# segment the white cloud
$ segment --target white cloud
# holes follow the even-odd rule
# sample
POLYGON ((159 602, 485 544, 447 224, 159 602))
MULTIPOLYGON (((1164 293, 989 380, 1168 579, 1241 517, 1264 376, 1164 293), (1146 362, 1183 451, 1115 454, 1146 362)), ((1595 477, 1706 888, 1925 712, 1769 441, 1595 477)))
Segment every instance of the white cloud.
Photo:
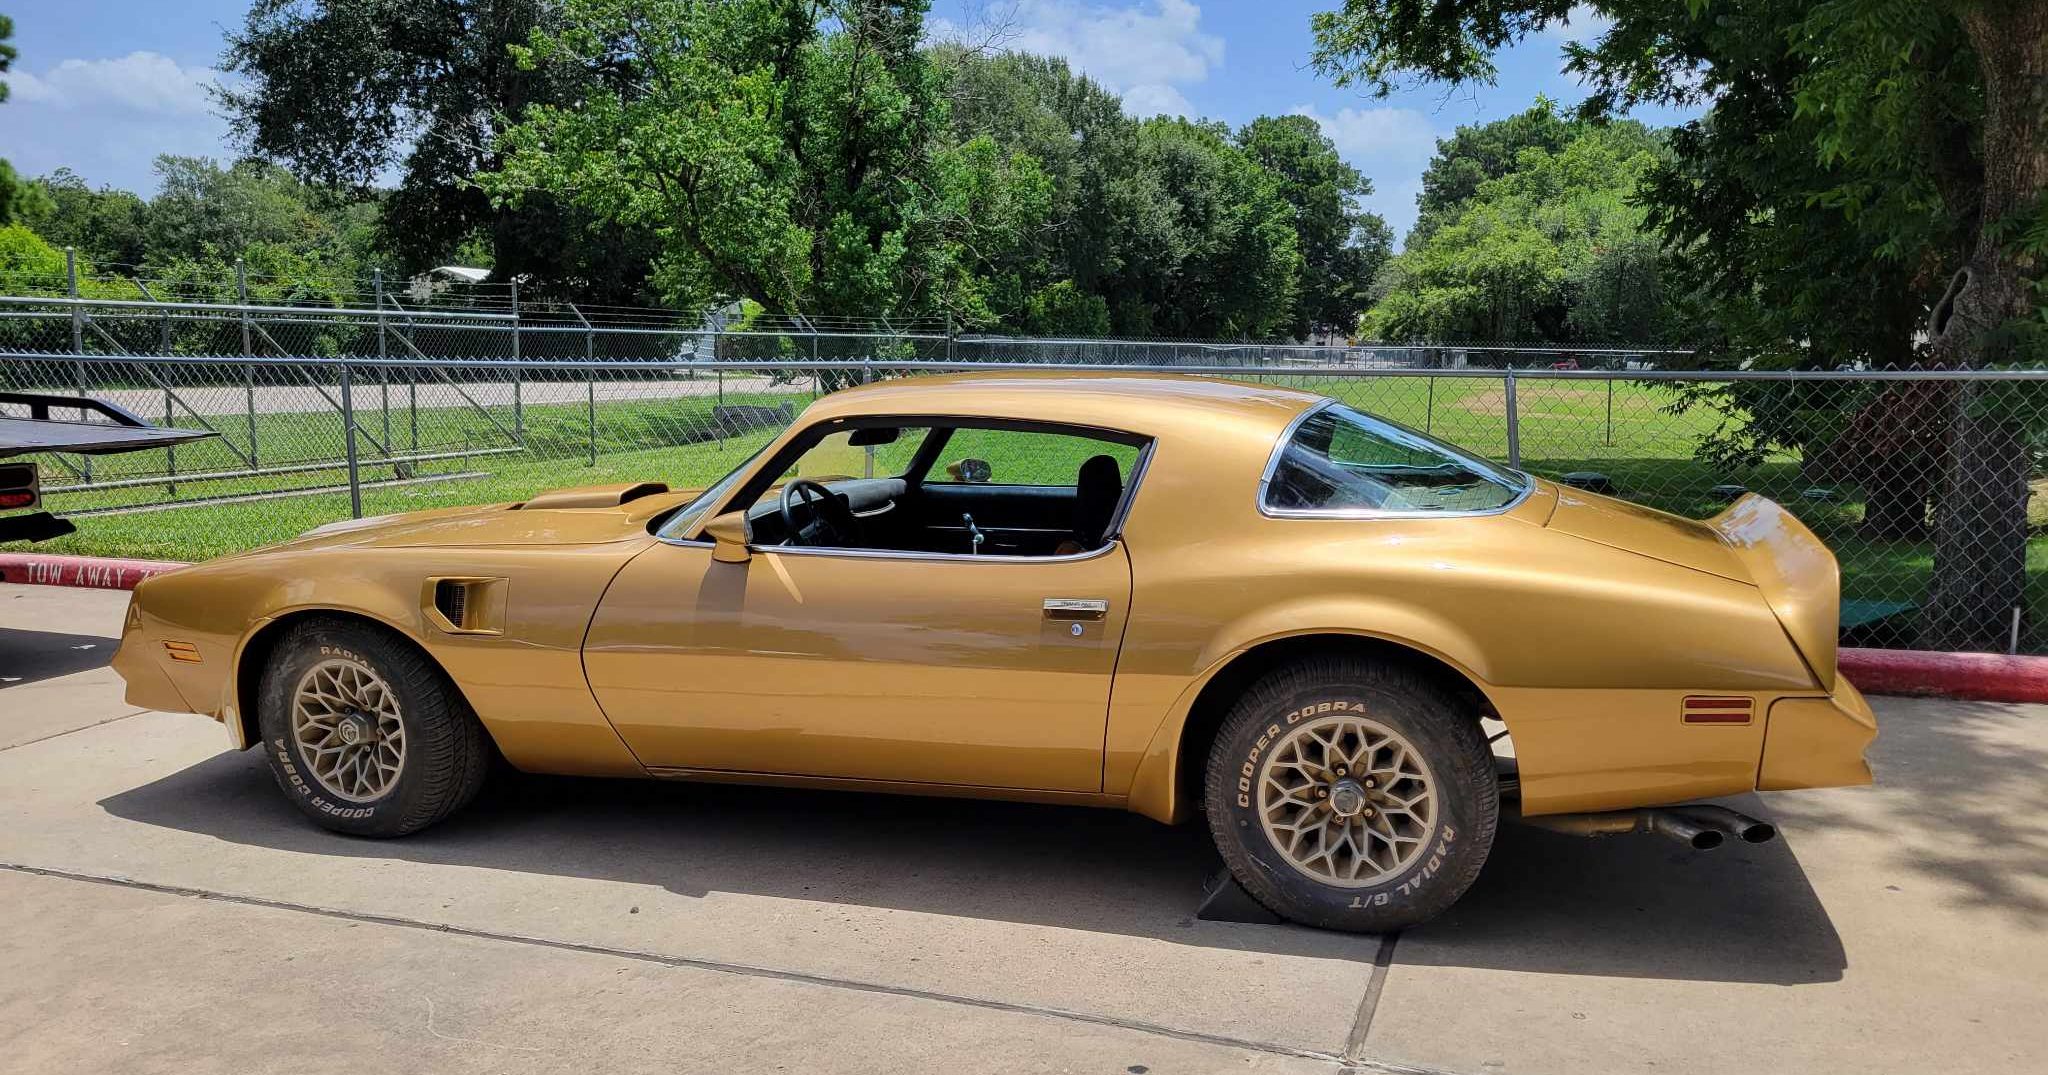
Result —
POLYGON ((1148 117, 1157 115, 1195 117, 1200 116, 1190 101, 1177 89, 1170 85, 1149 83, 1135 86, 1123 93, 1122 97, 1125 110, 1133 116, 1148 117))
MULTIPOLYGON (((1135 115, 1196 114, 1182 89, 1203 82, 1224 60, 1225 40, 1200 28, 1201 8, 1189 0, 1154 0, 1130 4, 1087 3, 1082 0, 1019 0, 1006 14, 1000 43, 1005 49, 1063 57, 1074 68, 1124 96, 1126 108, 1135 115)), ((934 38, 972 38, 975 33, 945 20, 932 20, 934 38)))
POLYGON ((1420 190, 1420 175, 1433 155, 1439 133, 1425 114, 1414 109, 1396 107, 1342 108, 1334 115, 1323 115, 1311 105, 1296 106, 1291 112, 1314 118, 1347 161, 1374 182, 1374 191, 1363 199, 1363 207, 1382 216, 1393 229, 1397 243, 1417 217, 1416 197, 1420 190))
POLYGON ((1382 165, 1426 163, 1434 152, 1437 133, 1428 118, 1419 110, 1397 107, 1343 108, 1333 116, 1321 114, 1311 105, 1299 105, 1291 112, 1315 119, 1343 156, 1356 165, 1370 163, 1382 165))
POLYGON ((202 115, 211 107, 208 92, 219 74, 210 68, 185 67, 166 56, 151 51, 136 51, 122 57, 109 59, 66 59, 40 75, 20 71, 9 78, 16 102, 72 110, 110 109, 140 114, 167 115, 202 115))
POLYGON ((1578 4, 1570 9, 1563 20, 1550 23, 1537 33, 1541 36, 1561 41, 1578 41, 1590 43, 1602 36, 1614 25, 1614 20, 1602 14, 1592 4, 1578 4))
POLYGON ((0 148, 19 172, 38 176, 66 166, 90 181, 148 193, 157 187, 151 163, 161 153, 220 157, 228 155, 226 123, 214 113, 208 91, 220 74, 204 66, 187 66, 156 52, 138 51, 116 58, 68 59, 39 71, 15 70, 6 77, 12 94, 0 108, 0 148))

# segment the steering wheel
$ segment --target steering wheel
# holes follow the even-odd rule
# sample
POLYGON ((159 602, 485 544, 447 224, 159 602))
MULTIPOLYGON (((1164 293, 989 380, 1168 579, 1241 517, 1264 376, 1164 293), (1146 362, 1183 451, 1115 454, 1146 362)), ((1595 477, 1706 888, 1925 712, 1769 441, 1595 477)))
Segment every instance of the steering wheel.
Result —
POLYGON ((810 546, 820 545, 820 536, 830 539, 825 544, 836 546, 854 545, 856 524, 850 508, 822 484, 806 479, 795 479, 784 485, 780 498, 780 514, 790 541, 795 544, 810 546), (801 502, 809 521, 800 524, 797 519, 796 507, 801 502))

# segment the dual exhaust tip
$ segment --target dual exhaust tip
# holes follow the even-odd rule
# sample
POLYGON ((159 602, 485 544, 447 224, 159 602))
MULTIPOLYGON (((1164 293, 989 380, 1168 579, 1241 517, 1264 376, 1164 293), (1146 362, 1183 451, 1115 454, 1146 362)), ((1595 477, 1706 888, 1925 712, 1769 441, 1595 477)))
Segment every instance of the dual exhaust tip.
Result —
POLYGON ((1753 844, 1765 843, 1777 837, 1774 825, 1728 808, 1715 805, 1674 806, 1595 813, 1547 815, 1523 818, 1530 825, 1571 835, 1594 837, 1630 833, 1651 833, 1684 843, 1698 851, 1712 850, 1731 839, 1753 844))

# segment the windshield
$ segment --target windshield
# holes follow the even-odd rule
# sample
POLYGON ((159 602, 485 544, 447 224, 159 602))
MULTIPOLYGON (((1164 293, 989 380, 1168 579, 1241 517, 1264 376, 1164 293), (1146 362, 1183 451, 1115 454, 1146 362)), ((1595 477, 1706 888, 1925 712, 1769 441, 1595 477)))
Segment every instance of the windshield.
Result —
POLYGON ((686 505, 672 514, 657 533, 659 537, 677 539, 686 538, 709 508, 724 498, 731 488, 770 445, 763 445, 686 505))
POLYGON ((1301 422, 1282 450, 1263 493, 1263 508, 1284 512, 1328 512, 1453 513, 1500 510, 1513 503, 1527 487, 1525 479, 1418 432, 1337 404, 1328 404, 1301 422))

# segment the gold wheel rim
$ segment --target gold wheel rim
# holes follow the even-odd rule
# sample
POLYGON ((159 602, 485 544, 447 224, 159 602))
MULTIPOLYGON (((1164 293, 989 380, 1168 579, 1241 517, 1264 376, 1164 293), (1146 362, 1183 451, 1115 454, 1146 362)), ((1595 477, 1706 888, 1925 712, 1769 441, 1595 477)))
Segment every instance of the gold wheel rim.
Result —
POLYGON ((372 801, 387 794, 402 772, 405 760, 405 735, 397 700, 387 683, 365 664, 351 659, 334 658, 317 663, 302 676, 293 694, 292 733, 304 762, 322 788, 339 799, 359 803, 372 801))
POLYGON ((1423 855, 1437 826, 1436 784, 1427 763, 1406 736, 1377 721, 1349 714, 1333 714, 1302 722, 1273 744, 1259 770, 1257 806, 1264 833, 1291 868, 1317 882, 1343 888, 1361 888, 1379 884, 1403 872, 1423 855))

